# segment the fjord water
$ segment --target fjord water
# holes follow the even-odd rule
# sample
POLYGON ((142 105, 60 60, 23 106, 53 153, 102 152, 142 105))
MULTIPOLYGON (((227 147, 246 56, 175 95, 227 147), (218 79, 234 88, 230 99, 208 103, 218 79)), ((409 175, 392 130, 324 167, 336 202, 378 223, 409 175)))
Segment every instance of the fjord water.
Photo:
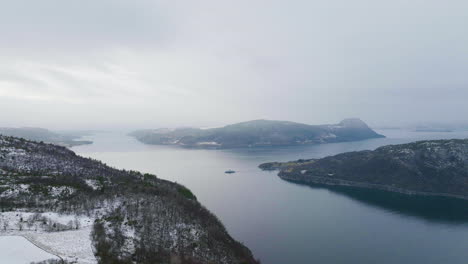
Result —
POLYGON ((377 148, 383 145, 405 143, 423 139, 468 138, 468 132, 435 133, 398 130, 377 130, 388 138, 352 142, 309 146, 218 150, 200 150, 166 146, 151 146, 142 144, 122 133, 98 133, 90 138, 95 144, 72 148, 79 154, 101 160, 111 166, 156 174, 160 177, 183 184, 191 189, 201 203, 218 216, 233 237, 248 246, 263 263, 279 264, 290 263, 302 264, 317 263, 468 263, 468 202, 443 198, 409 197, 403 195, 355 189, 328 188, 300 185, 281 180, 274 172, 263 172, 256 167, 262 162, 295 160, 302 158, 318 158, 343 152, 377 148), (227 169, 236 170, 236 174, 224 174, 227 169))

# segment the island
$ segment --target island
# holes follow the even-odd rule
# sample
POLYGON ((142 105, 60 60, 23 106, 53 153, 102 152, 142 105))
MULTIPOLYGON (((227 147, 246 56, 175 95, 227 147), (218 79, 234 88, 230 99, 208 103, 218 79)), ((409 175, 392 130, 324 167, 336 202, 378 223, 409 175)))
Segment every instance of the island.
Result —
POLYGON ((287 162, 274 162, 261 164, 259 167, 264 170, 279 170, 279 177, 285 180, 302 184, 332 186, 342 186, 374 189, 393 192, 397 192, 410 195, 418 195, 441 196, 468 199, 468 139, 454 139, 452 140, 442 140, 422 141, 406 144, 382 146, 373 151, 361 151, 344 153, 319 159, 305 159, 287 162))
POLYGON ((81 157, 65 147, 13 137, 0 136, 0 235, 19 235, 26 238, 37 246, 71 263, 113 263, 117 264, 136 263, 194 263, 251 264, 259 263, 252 255, 250 250, 232 238, 219 220, 197 201, 196 196, 186 187, 157 177, 156 175, 112 168, 97 160, 81 157))
POLYGON ((0 129, 0 135, 18 137, 30 140, 38 141, 42 141, 48 143, 69 147, 77 146, 82 145, 92 144, 94 142, 87 140, 78 139, 85 135, 90 135, 90 131, 66 131, 59 133, 53 132, 47 129, 31 127, 11 128, 4 127, 0 129))
POLYGON ((337 124, 331 125, 311 125, 285 121, 261 120, 257 120, 228 125, 220 128, 202 129, 198 128, 158 129, 151 129, 135 131, 129 134, 138 140, 146 144, 167 145, 175 145, 194 148, 234 148, 268 146, 284 146, 327 143, 362 140, 367 139, 385 137, 373 131, 363 120, 352 118, 354 119, 346 119, 337 124))

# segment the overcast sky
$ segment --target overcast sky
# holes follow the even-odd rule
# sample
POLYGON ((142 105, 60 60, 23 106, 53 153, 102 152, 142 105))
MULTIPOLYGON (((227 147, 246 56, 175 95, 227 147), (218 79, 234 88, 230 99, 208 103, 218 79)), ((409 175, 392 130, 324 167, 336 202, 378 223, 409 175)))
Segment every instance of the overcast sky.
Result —
POLYGON ((96 128, 146 128, 168 126, 214 126, 241 121, 264 118, 312 123, 334 123, 348 117, 359 117, 372 125, 382 126, 433 121, 466 121, 468 114, 468 1, 398 0, 320 0, 235 0, 184 1, 130 0, 85 0, 75 1, 53 0, 30 1, 16 0, 1 2, 0 16, 0 126, 37 126, 57 129, 96 128))

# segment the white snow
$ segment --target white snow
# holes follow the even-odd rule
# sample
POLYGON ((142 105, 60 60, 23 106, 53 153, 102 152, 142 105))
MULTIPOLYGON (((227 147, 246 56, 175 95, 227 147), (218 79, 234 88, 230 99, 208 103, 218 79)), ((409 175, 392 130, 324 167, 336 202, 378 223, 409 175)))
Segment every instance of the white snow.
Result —
POLYGON ((212 141, 208 141, 210 142, 198 142, 197 145, 214 145, 212 146, 220 145, 219 143, 212 141))
MULTIPOLYGON (((23 230, 35 229, 33 228, 28 228, 27 225, 28 219, 32 217, 38 213, 18 211, 14 211, 12 212, 6 212, 0 213, 0 227, 2 231, 15 230, 19 230, 18 223, 20 223, 23 218, 23 230), (3 224, 7 222, 9 227, 5 228, 3 224)), ((60 214, 53 212, 46 212, 42 213, 39 213, 40 218, 45 217, 46 220, 64 225, 70 224, 70 221, 75 222, 75 220, 79 222, 80 227, 85 227, 92 226, 94 220, 88 217, 84 216, 78 216, 72 215, 60 214)), ((39 228, 38 231, 42 231, 39 228)), ((37 224, 42 224, 40 223, 34 223, 37 224)))
POLYGON ((45 232, 43 233, 31 232, 25 235, 29 239, 42 248, 50 252, 58 255, 65 259, 72 261, 76 261, 80 264, 93 264, 97 262, 94 256, 90 234, 91 234, 91 226, 76 230, 57 232, 45 232))
MULTIPOLYGON (((11 198, 19 195, 20 194, 25 194, 30 193, 29 189, 30 185, 28 184, 12 184, 7 186, 11 189, 9 189, 0 194, 0 198, 1 197, 11 198)), ((73 194, 76 190, 74 188, 66 186, 50 186, 49 189, 49 193, 51 197, 57 197, 63 194, 65 195, 69 195, 73 194)))
POLYGON ((61 186, 57 187, 53 186, 50 189, 50 195, 54 197, 61 195, 62 193, 73 194, 76 190, 74 188, 66 186, 61 186))
POLYGON ((58 259, 57 257, 39 248, 30 242, 26 238, 19 236, 0 236, 0 250, 1 254, 0 261, 1 263, 10 264, 26 264, 32 262, 36 262, 45 260, 50 259, 58 259))
POLYGON ((11 187, 11 189, 9 189, 0 194, 0 197, 7 197, 7 198, 16 196, 21 193, 29 193, 29 185, 27 184, 18 184, 20 185, 15 184, 8 187, 11 187))
POLYGON ((0 149, 1 151, 6 152, 8 156, 22 156, 26 155, 26 151, 22 149, 19 149, 11 147, 3 147, 1 148, 0 149))
POLYGON ((398 152, 400 153, 403 154, 412 154, 415 152, 411 149, 406 148, 402 149, 398 152))
MULTIPOLYGON (((50 253, 71 261, 75 261, 79 264, 92 264, 97 263, 93 253, 91 237, 90 236, 94 220, 86 216, 79 216, 63 214, 52 212, 39 213, 19 211, 7 212, 0 213, 0 235, 17 236, 22 236, 26 238, 38 247, 50 253), (71 230, 55 232, 47 232, 51 222, 73 227, 71 230), (31 221, 35 217, 41 220, 31 221), (79 229, 76 229, 76 223, 79 223, 79 229), (42 224, 45 220, 49 225, 42 224), (32 221, 32 225, 27 223, 32 221)), ((38 259, 34 259, 28 262, 12 262, 15 263, 28 263, 32 261, 38 261, 38 259)), ((3 253, 3 249, 0 245, 0 252, 3 253)), ((0 263, 3 263, 2 258, 0 258, 0 263)))
POLYGON ((337 138, 336 134, 331 133, 327 133, 327 134, 322 137, 324 138, 328 138, 326 139, 331 138, 337 138))
POLYGON ((87 179, 86 178, 85 183, 94 190, 98 190, 99 188, 99 184, 97 180, 89 179, 87 179))

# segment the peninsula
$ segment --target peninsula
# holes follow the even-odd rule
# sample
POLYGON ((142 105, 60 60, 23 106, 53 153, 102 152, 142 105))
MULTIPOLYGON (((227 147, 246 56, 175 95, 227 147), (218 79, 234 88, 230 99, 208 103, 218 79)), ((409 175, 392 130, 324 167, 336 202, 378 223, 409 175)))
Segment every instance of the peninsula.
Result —
POLYGON ((409 194, 444 196, 464 199, 468 199, 468 139, 461 140, 460 139, 446 140, 420 141, 407 144, 383 146, 373 151, 362 151, 345 153, 319 159, 300 160, 289 162, 276 162, 261 164, 260 168, 264 170, 279 170, 279 175, 282 179, 298 183, 355 187, 376 189, 409 194))

